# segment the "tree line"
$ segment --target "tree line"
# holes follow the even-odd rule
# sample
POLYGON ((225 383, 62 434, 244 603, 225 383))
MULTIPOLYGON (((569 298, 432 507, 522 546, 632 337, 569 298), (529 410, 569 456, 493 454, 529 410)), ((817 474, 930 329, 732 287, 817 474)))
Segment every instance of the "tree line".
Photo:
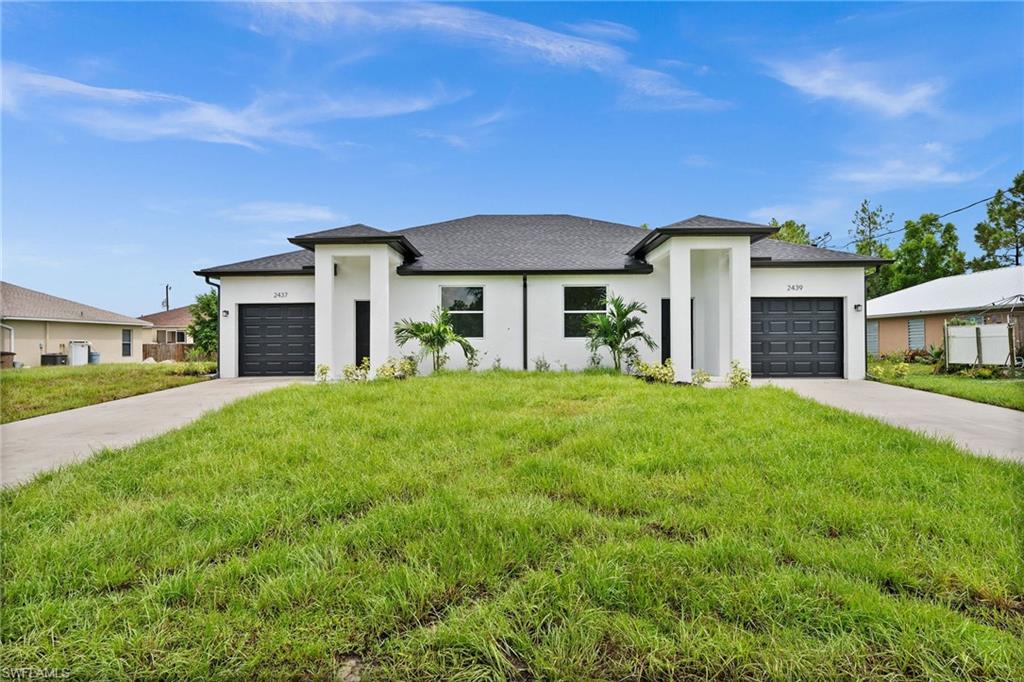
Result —
MULTIPOLYGON (((959 246, 958 234, 952 221, 943 223, 938 213, 924 213, 916 220, 907 220, 902 229, 891 229, 894 214, 884 212, 882 205, 872 206, 868 199, 864 199, 852 217, 851 242, 858 254, 894 260, 892 264, 881 267, 878 273, 867 279, 868 299, 943 277, 1021 264, 1024 247, 1024 171, 1016 175, 1008 190, 998 189, 987 205, 987 219, 976 224, 974 238, 981 251, 979 256, 968 261, 959 246), (902 231, 901 241, 895 249, 889 246, 886 238, 902 231)), ((829 233, 816 238, 811 237, 805 224, 790 219, 781 223, 773 218, 770 224, 780 228, 774 239, 800 244, 827 247, 832 239, 829 233)))

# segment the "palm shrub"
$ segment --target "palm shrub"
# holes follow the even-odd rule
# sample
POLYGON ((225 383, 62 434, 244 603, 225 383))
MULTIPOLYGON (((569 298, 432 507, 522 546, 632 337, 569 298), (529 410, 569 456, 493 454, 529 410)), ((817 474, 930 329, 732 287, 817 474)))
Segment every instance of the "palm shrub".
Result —
POLYGON ((411 341, 417 341, 420 346, 420 356, 430 354, 434 371, 442 369, 447 358, 444 351, 447 346, 454 343, 460 347, 467 358, 475 355, 476 351, 466 338, 455 332, 449 312, 439 307, 434 310, 430 321, 413 321, 405 318, 395 325, 395 339, 399 346, 404 346, 411 341))
POLYGON ((637 313, 646 315, 647 309, 643 303, 636 301, 627 303, 618 295, 607 300, 607 313, 592 313, 583 319, 588 335, 587 347, 594 355, 600 348, 607 348, 610 352, 615 370, 621 371, 623 358, 635 357, 638 352, 636 346, 637 342, 642 342, 650 349, 654 349, 656 345, 651 336, 643 330, 643 322, 637 313))

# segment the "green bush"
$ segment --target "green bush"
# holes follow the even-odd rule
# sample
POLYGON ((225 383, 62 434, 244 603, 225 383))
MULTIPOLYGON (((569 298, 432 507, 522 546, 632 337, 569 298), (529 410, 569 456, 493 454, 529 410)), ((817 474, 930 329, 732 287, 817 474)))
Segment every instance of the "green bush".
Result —
POLYGON ((196 361, 192 362, 187 362, 170 364, 166 365, 168 374, 172 374, 178 376, 204 376, 215 373, 217 368, 217 363, 213 361, 196 361))
POLYGON ((344 380, 350 382, 364 382, 368 380, 370 368, 370 363, 369 358, 364 357, 358 365, 350 364, 344 366, 342 372, 344 380))
POLYGON ((710 381, 711 375, 706 371, 702 369, 698 369, 693 372, 691 383, 699 387, 702 387, 710 381))
POLYGON ((671 359, 667 359, 664 363, 649 363, 642 361, 636 361, 634 368, 637 376, 653 383, 666 383, 670 384, 675 382, 675 373, 671 359))
POLYGON ((728 374, 728 380, 730 388, 741 388, 750 386, 751 373, 740 364, 738 360, 734 360, 730 362, 730 370, 728 374))
POLYGON ((394 379, 399 380, 417 375, 418 367, 415 356, 406 356, 400 359, 390 358, 377 368, 376 375, 376 379, 394 379))

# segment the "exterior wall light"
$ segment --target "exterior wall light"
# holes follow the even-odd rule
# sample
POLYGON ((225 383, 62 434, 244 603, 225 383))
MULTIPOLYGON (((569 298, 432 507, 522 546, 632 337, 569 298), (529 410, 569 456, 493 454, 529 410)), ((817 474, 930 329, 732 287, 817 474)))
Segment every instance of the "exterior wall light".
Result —
POLYGON ((859 312, 863 309, 863 305, 858 303, 854 305, 854 310, 858 312, 859 312))
POLYGON ((229 311, 227 310, 223 310, 222 313, 222 317, 226 318, 229 317, 229 311))

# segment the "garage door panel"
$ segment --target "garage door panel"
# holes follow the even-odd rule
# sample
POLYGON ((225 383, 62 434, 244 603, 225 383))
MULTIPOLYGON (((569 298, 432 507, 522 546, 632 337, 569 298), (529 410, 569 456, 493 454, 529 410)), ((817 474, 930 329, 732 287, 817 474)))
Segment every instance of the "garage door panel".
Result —
POLYGON ((314 363, 314 304, 260 304, 260 305, 239 305, 240 350, 239 371, 240 376, 312 375, 314 363))
POLYGON ((773 376, 809 377, 824 376, 843 376, 841 332, 843 327, 841 298, 752 298, 751 303, 751 369, 754 376, 768 377, 773 376))

